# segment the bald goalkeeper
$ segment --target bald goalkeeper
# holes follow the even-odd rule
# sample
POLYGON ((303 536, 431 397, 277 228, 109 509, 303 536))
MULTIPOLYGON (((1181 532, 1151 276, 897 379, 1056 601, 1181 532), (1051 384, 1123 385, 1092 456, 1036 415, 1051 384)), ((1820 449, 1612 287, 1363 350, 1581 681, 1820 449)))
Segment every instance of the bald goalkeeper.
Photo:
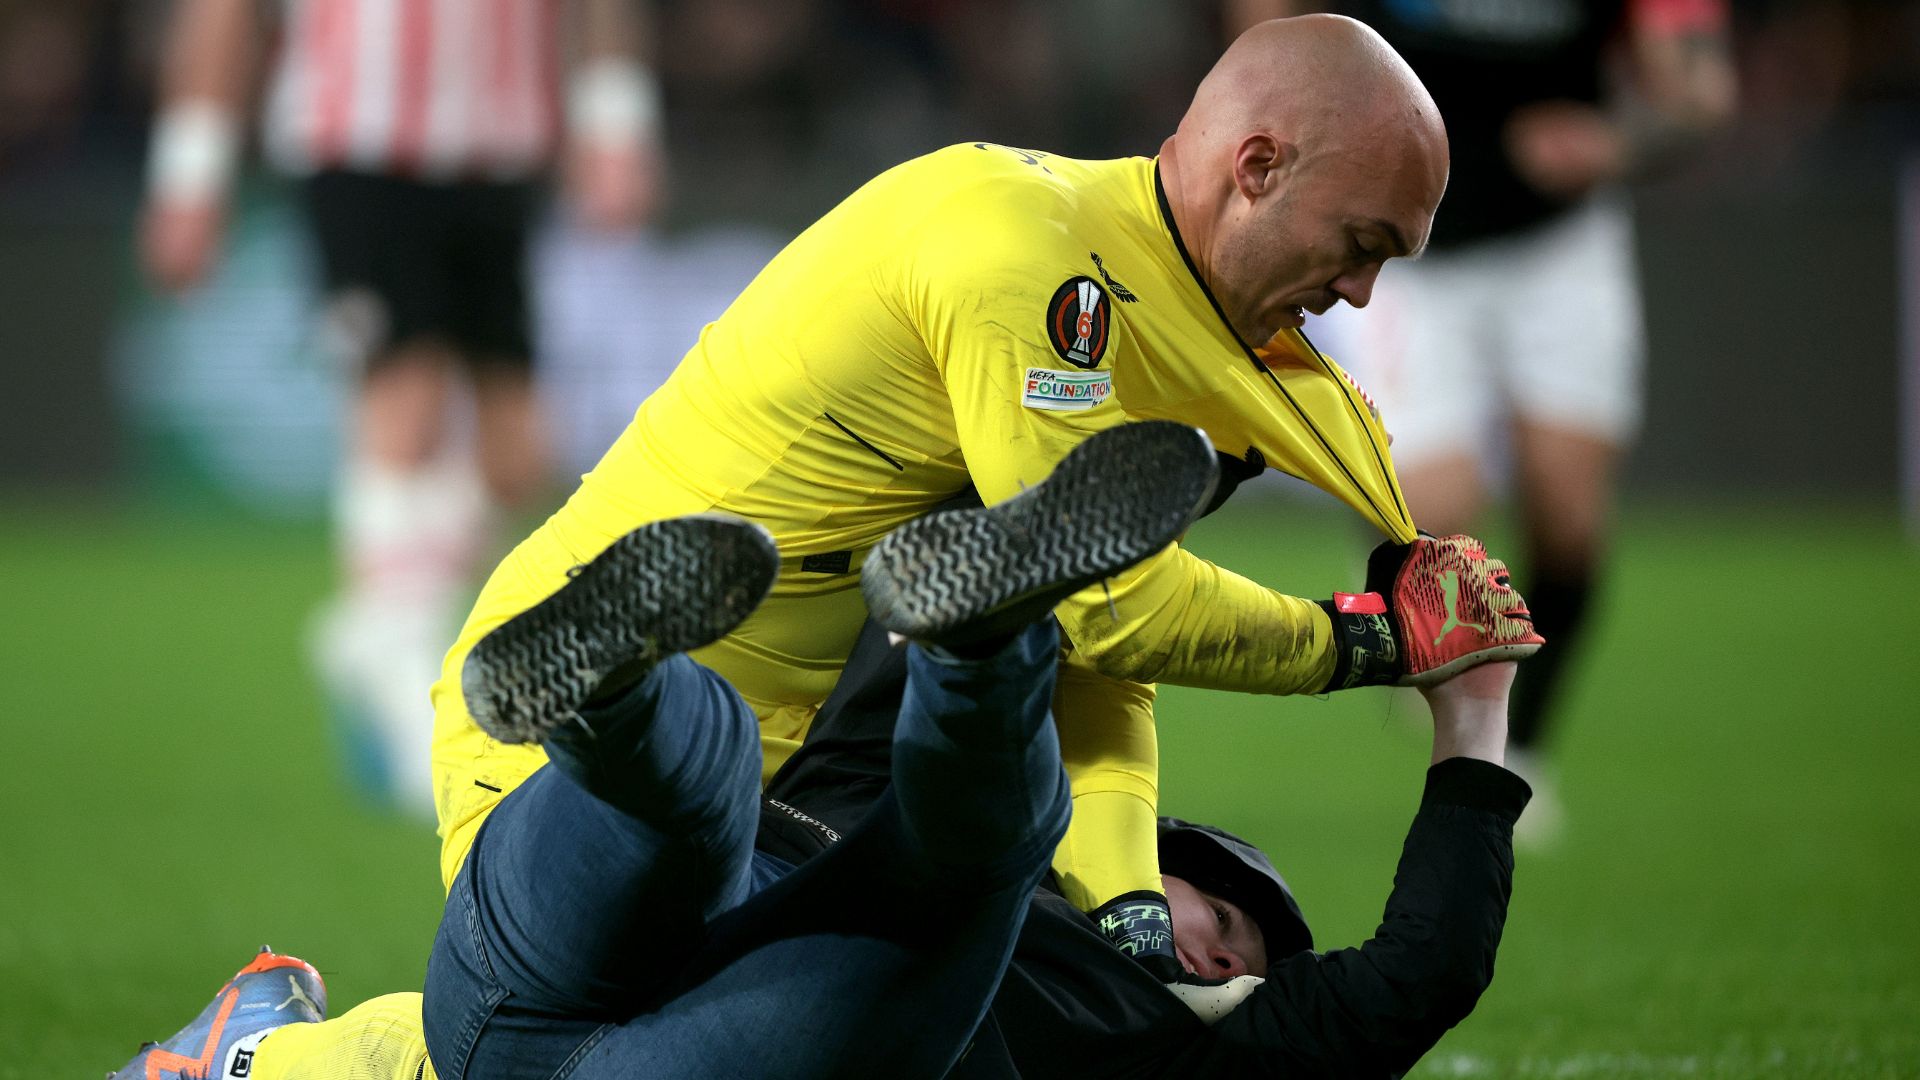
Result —
MULTIPOLYGON (((1226 51, 1157 157, 1088 162, 986 143, 956 145, 894 168, 865 185, 784 249, 699 340, 562 509, 513 551, 488 581, 435 686, 435 770, 445 880, 451 883, 489 810, 546 760, 539 747, 495 741, 473 725, 459 687, 468 649, 491 629, 550 594, 613 540, 647 521, 709 511, 741 515, 770 529, 783 557, 771 597, 734 634, 694 655, 731 683, 759 716, 768 775, 792 752, 834 682, 865 615, 858 583, 863 560, 878 539, 972 484, 991 505, 1042 479, 1075 444, 1124 421, 1165 417, 1201 427, 1224 455, 1297 475, 1340 498, 1396 542, 1415 537, 1378 420, 1342 371, 1299 336, 1303 313, 1366 303, 1383 262, 1421 249, 1448 174, 1444 133, 1432 102, 1406 65, 1371 30, 1349 19, 1315 16, 1256 25, 1226 51)), ((1157 763, 1150 708, 1156 681, 1278 695, 1315 692, 1409 676, 1375 623, 1341 628, 1325 605, 1281 594, 1173 547, 1058 607, 1067 653, 1055 708, 1074 794, 1073 827, 1057 861, 1070 898, 1087 911, 1105 908, 1116 944, 1169 957, 1155 852, 1157 763)))

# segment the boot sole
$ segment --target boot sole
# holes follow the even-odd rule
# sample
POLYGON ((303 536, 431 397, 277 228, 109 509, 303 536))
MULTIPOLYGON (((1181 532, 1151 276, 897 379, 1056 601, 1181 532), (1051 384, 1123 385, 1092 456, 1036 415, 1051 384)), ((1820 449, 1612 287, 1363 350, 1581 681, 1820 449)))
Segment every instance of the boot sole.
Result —
POLYGON ((569 721, 612 673, 635 677, 663 657, 709 644, 730 632, 760 604, 778 574, 778 551, 765 528, 740 519, 715 515, 698 515, 649 523, 624 536, 583 567, 555 594, 493 630, 474 647, 463 666, 462 685, 470 716, 491 738, 508 743, 536 742, 569 721))
POLYGON ((993 507, 936 514, 905 524, 876 545, 862 570, 862 589, 871 615, 882 625, 915 641, 959 646, 1013 632, 1047 614, 1059 601, 1164 549, 1195 520, 1218 484, 1218 460, 1205 433, 1170 421, 1144 421, 1103 431, 1071 451, 1042 483, 993 507))

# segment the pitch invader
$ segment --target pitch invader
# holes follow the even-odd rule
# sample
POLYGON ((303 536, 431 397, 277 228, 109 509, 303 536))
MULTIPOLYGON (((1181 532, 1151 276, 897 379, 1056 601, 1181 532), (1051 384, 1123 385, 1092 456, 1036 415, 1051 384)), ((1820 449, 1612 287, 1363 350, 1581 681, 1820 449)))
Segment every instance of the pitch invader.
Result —
MULTIPOLYGON (((437 1065, 449 1075, 547 1076, 576 1062, 579 1075, 843 1075, 938 1076, 974 1039, 983 1008, 998 1013, 968 1068, 1053 1075, 1189 1074, 1200 1059, 1233 1071, 1282 1059, 1313 1071, 1402 1072, 1473 1005, 1490 974, 1511 880, 1504 835, 1525 785, 1497 768, 1510 672, 1484 668, 1456 693, 1433 688, 1436 762, 1423 801, 1468 798, 1413 828, 1382 932, 1393 946, 1319 952, 1272 864, 1235 837, 1164 818, 1157 825, 1172 916, 1131 904, 1129 917, 1170 938, 1195 981, 1165 993, 1039 882, 1068 818, 1068 793, 1048 710, 1057 636, 1051 609, 1060 598, 1160 549, 1205 507, 1218 471, 1209 443, 1190 427, 1164 422, 1121 425, 1076 448, 1042 485, 990 508, 956 506, 906 524, 872 550, 861 583, 874 615, 808 749, 774 780, 773 792, 838 822, 838 830, 759 793, 757 720, 721 679, 677 651, 725 632, 763 596, 779 565, 765 531, 735 518, 705 514, 642 525, 581 568, 560 591, 491 632, 470 654, 462 679, 477 722, 506 742, 543 741, 552 760, 496 812, 451 892, 423 995, 376 998, 333 1023, 267 1013, 257 991, 239 1023, 227 1024, 240 985, 259 986, 255 964, 175 1039, 147 1048, 119 1076, 172 1080, 224 1061, 227 1077, 260 1080, 422 1080, 437 1065), (1021 975, 1001 985, 1010 951, 1021 975), (1143 468, 1157 483, 1128 483, 1143 468)), ((1500 570, 1467 538, 1384 548, 1376 571, 1389 593, 1336 598, 1340 611, 1387 612, 1430 682, 1533 644, 1488 647, 1525 606, 1512 592, 1457 587, 1500 570), (1430 637, 1473 641, 1443 663, 1427 652, 1430 637)))

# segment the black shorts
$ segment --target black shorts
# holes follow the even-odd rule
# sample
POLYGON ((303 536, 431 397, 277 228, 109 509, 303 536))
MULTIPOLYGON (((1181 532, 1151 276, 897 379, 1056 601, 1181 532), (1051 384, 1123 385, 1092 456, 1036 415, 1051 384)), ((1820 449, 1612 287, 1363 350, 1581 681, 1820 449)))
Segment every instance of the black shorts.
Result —
POLYGON ((318 242, 327 293, 365 363, 375 364, 394 347, 433 340, 454 346, 470 364, 527 368, 531 356, 526 275, 528 236, 542 191, 535 182, 467 182, 432 184, 370 174, 330 171, 311 176, 305 187, 309 212, 318 242))

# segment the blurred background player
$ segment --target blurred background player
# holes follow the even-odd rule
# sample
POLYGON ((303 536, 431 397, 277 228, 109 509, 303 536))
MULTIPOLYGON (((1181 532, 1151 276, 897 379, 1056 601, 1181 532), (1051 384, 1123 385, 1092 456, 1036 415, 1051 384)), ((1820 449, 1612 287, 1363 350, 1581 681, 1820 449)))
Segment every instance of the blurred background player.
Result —
POLYGON ((217 254, 260 58, 267 55, 263 144, 274 166, 300 179, 328 294, 326 327, 358 382, 332 509, 342 586, 317 623, 313 649, 321 676, 356 741, 370 742, 372 779, 402 805, 428 813, 430 707, 426 694, 480 561, 490 555, 494 510, 526 506, 549 481, 549 452, 533 385, 525 263, 544 181, 558 166, 582 223, 603 230, 631 230, 653 209, 659 163, 657 88, 641 59, 647 28, 634 0, 341 0, 182 0, 172 11, 141 231, 142 261, 159 286, 181 295, 205 280, 217 254))
POLYGON ((1561 810, 1538 759, 1602 566, 1617 466, 1640 426, 1644 338, 1630 208, 1620 183, 1658 170, 1730 118, 1736 96, 1724 0, 1542 0, 1525 4, 1459 4, 1436 0, 1353 0, 1324 4, 1253 0, 1230 6, 1235 20, 1327 9, 1359 18, 1378 29, 1421 76, 1442 112, 1452 149, 1452 172, 1425 257, 1381 278, 1366 313, 1344 309, 1323 322, 1328 351, 1350 363, 1390 421, 1396 464, 1416 522, 1436 535, 1476 531, 1489 494, 1492 450, 1506 446, 1522 539, 1521 571, 1540 631, 1556 646, 1519 676, 1513 696, 1509 762, 1536 790, 1520 835, 1545 842, 1558 831, 1561 810))

